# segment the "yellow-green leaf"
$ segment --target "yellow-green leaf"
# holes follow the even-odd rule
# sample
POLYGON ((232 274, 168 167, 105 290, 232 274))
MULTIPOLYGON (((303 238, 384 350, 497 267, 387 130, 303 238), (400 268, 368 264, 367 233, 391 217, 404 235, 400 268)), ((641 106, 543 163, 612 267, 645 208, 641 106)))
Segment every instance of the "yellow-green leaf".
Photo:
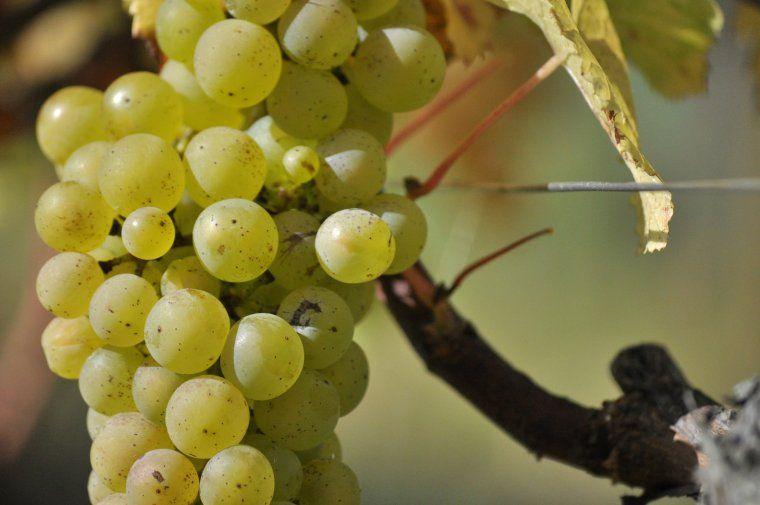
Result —
MULTIPOLYGON (((563 58, 565 68, 574 80, 587 102, 628 167, 635 181, 639 182, 660 183, 661 179, 641 152, 635 123, 622 91, 601 66, 581 34, 564 0, 489 0, 494 4, 525 15, 539 26, 556 55, 563 58)), ((641 192, 634 197, 639 210, 639 222, 637 228, 641 238, 640 252, 650 252, 660 250, 666 246, 668 234, 668 224, 674 212, 670 192, 641 192)))
POLYGON ((715 0, 606 0, 611 15, 621 39, 624 50, 631 62, 639 68, 652 86, 663 95, 674 98, 704 91, 706 87, 708 66, 707 54, 723 26, 723 15, 715 0))

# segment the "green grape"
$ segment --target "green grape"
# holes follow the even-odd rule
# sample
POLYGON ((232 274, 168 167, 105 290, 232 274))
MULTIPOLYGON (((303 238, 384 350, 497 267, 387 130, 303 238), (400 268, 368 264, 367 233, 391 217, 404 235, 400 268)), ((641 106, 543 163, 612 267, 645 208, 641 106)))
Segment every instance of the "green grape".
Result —
POLYGON ((340 398, 341 410, 341 416, 345 416, 356 408, 363 398, 367 390, 369 375, 368 361, 364 352, 358 344, 351 342, 350 347, 338 361, 320 371, 333 385, 336 389, 340 398))
POLYGON ((368 102, 359 92, 354 85, 349 83, 345 88, 348 100, 348 109, 346 117, 340 129, 347 129, 362 130, 371 134, 380 144, 385 145, 390 140, 393 128, 393 113, 381 110, 368 102))
POLYGON ((79 376, 79 390, 86 404, 91 408, 105 415, 112 415, 122 412, 135 411, 136 407, 132 395, 132 383, 135 372, 143 360, 143 355, 134 347, 123 348, 103 347, 94 351, 85 361, 79 376))
POLYGON ((260 313, 244 317, 232 327, 227 339, 220 363, 223 375, 239 388, 248 400, 265 400, 277 397, 289 389, 297 379, 303 367, 304 359, 303 345, 296 331, 283 319, 273 314, 260 313))
POLYGON ((190 505, 194 503, 198 494, 199 486, 199 478, 193 464, 187 457, 172 449, 155 449, 146 453, 132 465, 127 476, 126 485, 126 493, 130 505, 190 505))
POLYGON ((111 417, 107 415, 102 414, 91 408, 88 408, 86 419, 86 424, 88 433, 91 440, 94 440, 99 433, 102 429, 105 424, 111 417))
POLYGON ((273 505, 296 505, 292 502, 288 501, 274 501, 270 504, 273 505))
POLYGON ((104 141, 96 141, 81 146, 70 155, 61 169, 60 176, 60 181, 74 181, 95 191, 99 191, 98 180, 98 173, 99 169, 111 143, 104 141))
POLYGON ((276 256, 278 240, 276 224, 264 208, 253 202, 241 199, 230 199, 217 202, 204 209, 196 221, 193 232, 193 240, 197 255, 207 270, 217 278, 230 282, 242 282, 252 280, 266 271, 276 256))
POLYGON ((227 19, 210 26, 200 38, 195 49, 194 58, 195 73, 199 85, 207 95, 221 104, 236 108, 249 107, 261 101, 269 95, 274 88, 280 75, 282 63, 281 53, 276 40, 266 29, 250 22, 236 19, 227 19))
POLYGON ((342 450, 340 442, 336 434, 333 432, 324 442, 313 448, 302 451, 295 451, 303 466, 304 465, 316 459, 321 459, 342 461, 342 450))
POLYGON ((95 249, 91 250, 87 254, 99 262, 107 262, 127 255, 129 253, 124 246, 120 235, 108 235, 102 244, 95 249))
POLYGON ((166 212, 156 207, 141 207, 130 213, 126 218, 122 226, 122 237, 124 245, 130 254, 140 259, 150 260, 162 256, 170 250, 175 238, 175 230, 172 220, 166 212))
POLYGON ((394 7, 381 16, 370 19, 362 20, 361 26, 368 32, 381 28, 393 26, 401 26, 410 25, 422 28, 426 28, 426 13, 422 0, 398 0, 394 7))
POLYGON ((93 331, 86 317, 79 317, 72 319, 54 318, 45 328, 41 337, 41 344, 48 366, 52 372, 64 378, 71 379, 78 378, 84 363, 93 352, 103 346, 104 342, 93 331))
POLYGON ((442 49, 436 39, 424 29, 409 25, 407 26, 382 28, 371 32, 360 45, 355 57, 347 70, 351 81, 368 101, 380 109, 393 112, 409 111, 423 106, 433 98, 442 85, 446 67, 445 57, 442 49))
POLYGON ((221 292, 221 282, 206 271, 197 257, 194 255, 172 261, 169 266, 163 274, 160 281, 160 288, 162 295, 166 296, 176 291, 187 288, 191 288, 205 291, 218 298, 221 292))
POLYGON ((277 255, 269 270, 280 285, 288 289, 295 289, 303 286, 317 284, 327 277, 325 273, 320 266, 317 258, 314 245, 316 234, 320 224, 316 217, 299 210, 293 209, 279 214, 274 217, 278 232, 279 242, 277 255))
POLYGON ((102 502, 107 497, 115 493, 110 489, 94 471, 91 471, 89 477, 88 476, 87 489, 88 495, 91 505, 96 505, 102 502))
POLYGON ((322 223, 316 236, 315 247, 320 263, 327 273, 337 280, 346 283, 356 283, 365 282, 375 279, 384 273, 392 263, 395 252, 395 240, 388 225, 376 215, 361 209, 346 209, 331 215, 322 223))
POLYGON ((290 4, 290 0, 225 0, 224 4, 226 9, 233 17, 261 25, 269 24, 279 18, 285 11, 290 4))
POLYGON ((275 442, 290 450, 303 450, 311 448, 327 439, 337 424, 340 412, 339 396, 332 384, 316 371, 305 369, 296 382, 285 394, 271 400, 254 402, 255 421, 260 430, 275 442))
POLYGON ((223 450, 210 459, 203 471, 200 481, 200 496, 202 503, 209 505, 270 505, 274 489, 274 474, 270 464, 262 453, 252 447, 245 445, 237 445, 223 450))
POLYGON ((135 372, 132 385, 132 395, 138 411, 147 419, 152 422, 160 425, 164 424, 166 408, 170 397, 181 384, 190 379, 192 375, 181 375, 159 365, 151 358, 147 358, 144 362, 135 372))
POLYGON ((351 311, 355 324, 358 324, 366 315, 375 300, 375 283, 370 281, 365 283, 348 284, 340 282, 326 275, 325 279, 319 283, 319 285, 331 290, 340 296, 347 304, 351 311))
POLYGON ((294 0, 279 20, 277 28, 280 44, 288 55, 296 62, 307 67, 322 70, 326 70, 340 65, 349 57, 357 43, 357 21, 349 6, 341 0, 294 0))
POLYGON ((287 150, 302 145, 313 147, 316 143, 292 137, 277 126, 271 116, 264 116, 253 123, 246 133, 261 147, 268 166, 265 184, 268 188, 285 185, 291 183, 290 178, 283 165, 283 158, 287 150))
POLYGON ((396 5, 399 0, 348 0, 347 2, 355 14, 357 19, 360 21, 374 19, 388 12, 396 5))
POLYGON ((36 230, 41 239, 50 247, 59 251, 87 252, 101 245, 108 235, 114 216, 113 211, 96 191, 75 182, 59 182, 48 188, 41 196, 37 203, 34 217, 36 230))
POLYGON ((173 216, 174 221, 177 232, 183 237, 187 237, 191 236, 193 227, 196 220, 203 208, 193 201, 189 194, 185 191, 180 201, 177 205, 174 211, 173 216))
POLYGON ((164 428, 152 423, 136 412, 127 412, 114 415, 105 425, 93 442, 90 453, 90 461, 93 469, 99 476, 105 485, 117 492, 125 492, 128 472, 134 463, 147 452, 156 449, 170 449, 172 445, 167 433, 164 428))
POLYGON ((319 156, 313 148, 306 146, 295 146, 284 153, 282 160, 283 167, 293 181, 297 184, 301 185, 313 179, 317 172, 321 162, 319 156))
POLYGON ((400 273, 413 265, 419 258, 427 239, 427 223, 424 214, 414 201, 404 196, 392 194, 379 194, 364 205, 365 209, 380 217, 389 227, 395 239, 396 247, 395 255, 390 267, 386 270, 386 274, 400 273))
POLYGON ((381 144, 370 134, 364 131, 348 129, 339 131, 323 140, 316 149, 324 162, 316 177, 316 184, 319 191, 332 202, 348 205, 356 205, 373 197, 382 189, 386 178, 386 158, 381 144))
POLYGON ((56 255, 47 261, 39 271, 36 282, 36 291, 40 302, 45 309, 60 317, 71 318, 81 316, 87 313, 90 300, 94 292, 104 280, 104 275, 96 260, 87 254, 72 252, 65 252, 56 255))
POLYGON ((307 286, 291 292, 282 302, 277 314, 291 324, 302 338, 305 356, 305 366, 314 369, 320 369, 337 362, 348 348, 353 337, 354 325, 350 310, 345 301, 332 291, 321 287, 307 286))
POLYGON ((233 128, 240 128, 243 123, 243 116, 237 109, 220 104, 211 99, 201 88, 192 72, 184 65, 178 61, 168 60, 163 66, 160 73, 160 77, 169 83, 180 97, 183 108, 183 118, 185 123, 193 129, 198 131, 215 126, 227 126, 233 128))
POLYGON ((359 505, 361 501, 361 492, 358 481, 354 473, 348 466, 340 461, 319 459, 308 463, 303 467, 304 479, 299 499, 299 505, 332 505, 336 504, 347 505, 359 505))
POLYGON ((224 14, 218 1, 212 0, 164 0, 157 11, 155 22, 155 33, 157 42, 162 52, 169 58, 184 63, 192 63, 195 46, 202 33, 211 25, 224 19, 224 14))
POLYGON ((275 483, 273 500, 289 500, 297 498, 302 484, 303 474, 300 460, 294 452, 281 446, 269 439, 265 434, 248 434, 243 438, 243 443, 256 449, 264 455, 271 465, 273 470, 275 483))
POLYGON ((233 198, 253 200, 261 190, 266 176, 266 161, 261 150, 254 140, 243 132, 227 127, 213 127, 198 133, 189 143, 184 154, 187 169, 188 192, 195 202, 204 207, 218 201, 233 198))
POLYGON ((107 128, 113 137, 120 138, 137 133, 146 133, 155 135, 169 142, 173 141, 181 132, 183 111, 179 96, 168 83, 152 72, 139 71, 123 75, 110 84, 104 94, 103 112, 107 128))
POLYGON ((72 153, 80 147, 91 142, 108 139, 102 116, 102 92, 92 88, 81 86, 73 86, 61 89, 48 98, 39 111, 36 122, 36 135, 38 143, 44 155, 55 164, 63 164, 72 153))
POLYGON ((129 505, 126 493, 115 493, 106 497, 102 500, 97 503, 97 505, 129 505))
POLYGON ((177 373, 186 374, 198 373, 205 370, 215 362, 221 354, 230 325, 229 317, 222 303, 215 297, 205 291, 194 289, 180 289, 161 298, 155 305, 148 316, 145 326, 145 342, 153 358, 163 366, 177 373))
POLYGON ((158 299, 156 292, 151 284, 143 278, 133 274, 119 274, 108 279, 96 290, 90 302, 89 313, 90 321, 97 335, 111 346, 126 347, 134 345, 143 340, 143 332, 149 312, 158 299))
POLYGON ((206 375, 189 380, 179 386, 170 399, 166 411, 166 425, 172 441, 178 449, 189 456, 197 458, 209 458, 225 448, 238 444, 246 433, 250 417, 249 408, 243 395, 228 381, 218 376, 206 375))
POLYGON ((267 99, 267 110, 281 129, 296 137, 319 138, 331 133, 339 127, 345 118, 348 105, 346 94, 339 80, 328 71, 311 69, 288 61, 283 63, 282 74, 276 86, 267 99))
POLYGON ((126 216, 140 207, 153 206, 167 212, 176 206, 181 198, 185 182, 184 169, 178 155, 169 144, 157 136, 148 134, 134 134, 123 138, 113 145, 106 156, 99 172, 99 186, 104 199, 122 216, 126 216))

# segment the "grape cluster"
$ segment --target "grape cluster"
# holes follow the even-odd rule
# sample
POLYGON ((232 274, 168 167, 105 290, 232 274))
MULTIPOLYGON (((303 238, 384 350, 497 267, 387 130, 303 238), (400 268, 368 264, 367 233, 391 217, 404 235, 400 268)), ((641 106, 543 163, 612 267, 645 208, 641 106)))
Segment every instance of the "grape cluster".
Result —
POLYGON ((37 119, 37 139, 60 179, 42 194, 35 210, 35 224, 42 241, 59 252, 39 272, 36 287, 41 304, 56 316, 42 334, 42 346, 50 369, 61 377, 79 380, 80 393, 88 406, 87 427, 93 440, 88 491, 92 504, 169 505, 285 504, 324 505, 361 503, 357 477, 343 462, 335 424, 358 405, 367 389, 368 363, 362 348, 353 341, 354 329, 374 301, 374 279, 408 269, 418 258, 426 241, 426 219, 415 203, 404 196, 382 193, 386 175, 385 143, 390 139, 394 112, 412 110, 430 101, 441 85, 446 61, 436 39, 423 29, 425 14, 420 0, 225 0, 164 0, 157 13, 156 39, 167 60, 159 73, 135 72, 118 77, 104 92, 78 85, 62 89, 46 100, 37 119))

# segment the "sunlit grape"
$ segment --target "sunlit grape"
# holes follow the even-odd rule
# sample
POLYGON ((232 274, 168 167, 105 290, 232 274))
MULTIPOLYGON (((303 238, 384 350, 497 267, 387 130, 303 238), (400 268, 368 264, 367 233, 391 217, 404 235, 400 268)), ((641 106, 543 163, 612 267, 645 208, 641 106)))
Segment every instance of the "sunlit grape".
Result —
POLYGON ((281 16, 290 4, 290 0, 225 0, 224 4, 227 10, 233 17, 245 20, 261 25, 265 25, 271 23, 281 16))
POLYGON ((424 214, 414 201, 404 196, 392 194, 381 194, 368 201, 363 207, 367 210, 380 217, 389 227, 395 239, 396 249, 393 261, 385 273, 389 274, 400 273, 413 265, 419 258, 427 239, 427 224, 424 214))
POLYGON ((102 502, 107 497, 115 493, 109 488, 98 475, 95 471, 91 471, 89 477, 88 476, 87 489, 88 495, 91 505, 96 505, 102 502))
POLYGON ((131 274, 120 274, 106 280, 95 292, 90 302, 89 317, 93 327, 98 336, 110 345, 122 347, 135 345, 143 340, 143 329, 149 312, 158 299, 155 291, 151 284, 141 277, 131 274))
POLYGON ((270 464, 261 452, 247 445, 237 445, 223 450, 209 460, 203 471, 200 482, 200 495, 202 503, 217 505, 270 505, 274 489, 274 475, 270 464))
POLYGON ((171 218, 162 210, 156 207, 142 207, 130 213, 126 218, 122 226, 122 239, 127 250, 134 256, 141 259, 154 259, 164 255, 171 247, 175 238, 175 230, 171 218))
POLYGON ((134 347, 121 348, 111 347, 103 347, 96 350, 86 359, 79 376, 79 390, 85 402, 88 406, 105 415, 112 415, 122 412, 135 411, 136 407, 132 397, 132 383, 135 372, 143 360, 143 355, 134 347))
POLYGON ((169 449, 155 449, 143 454, 130 468, 126 482, 126 493, 130 505, 190 505, 194 503, 199 490, 199 480, 198 475, 192 463, 187 457, 176 451, 169 449))
POLYGON ((39 271, 36 282, 36 292, 41 304, 48 310, 59 317, 71 318, 81 316, 87 313, 91 296, 104 280, 104 275, 96 260, 87 254, 71 252, 65 252, 57 255, 48 260, 39 271))
POLYGON ((61 181, 71 181, 76 182, 93 190, 99 191, 98 180, 98 172, 105 156, 111 143, 103 141, 96 141, 81 146, 70 155, 61 169, 60 174, 61 181))
POLYGON ((192 63, 196 43, 203 32, 211 25, 224 19, 224 14, 218 1, 212 0, 164 0, 160 5, 156 14, 155 29, 156 40, 162 52, 169 58, 185 63, 192 63))
POLYGON ((203 290, 218 298, 221 291, 221 282, 206 271, 197 257, 193 255, 187 257, 174 260, 169 265, 161 277, 160 282, 160 287, 161 293, 165 296, 178 290, 188 288, 203 290))
POLYGON ((157 424, 164 424, 166 407, 171 396, 180 385, 194 376, 190 375, 180 375, 159 365, 151 358, 146 358, 145 362, 135 371, 132 387, 132 394, 138 411, 148 420, 157 424))
POLYGON ((50 322, 42 333, 41 344, 48 366, 52 372, 64 378, 71 379, 78 378, 85 360, 97 349, 103 346, 104 342, 93 331, 86 317, 79 317, 72 319, 55 318, 50 322))

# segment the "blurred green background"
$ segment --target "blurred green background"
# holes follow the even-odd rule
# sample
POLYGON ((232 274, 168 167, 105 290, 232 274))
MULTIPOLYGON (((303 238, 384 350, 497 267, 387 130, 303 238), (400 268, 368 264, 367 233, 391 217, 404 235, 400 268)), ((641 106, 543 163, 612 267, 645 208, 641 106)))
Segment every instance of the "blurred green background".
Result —
MULTIPOLYGON (((731 193, 677 194, 670 244, 664 253, 641 257, 635 255, 634 213, 624 194, 498 195, 476 188, 442 188, 420 201, 430 220, 430 238, 422 258, 436 279, 449 282, 464 265, 512 240, 544 226, 555 226, 556 234, 521 248, 473 275, 456 294, 453 301, 502 355, 548 389, 591 406, 618 394, 606 368, 617 351, 628 345, 647 341, 665 343, 694 383, 717 398, 760 369, 760 195, 731 193)), ((365 504, 611 504, 629 490, 551 461, 537 461, 438 379, 428 373, 382 305, 378 302, 356 333, 370 360, 371 382, 364 403, 338 425, 346 462, 359 474, 365 504)), ((712 52, 708 93, 674 103, 656 95, 634 70, 633 84, 644 151, 666 180, 757 176, 760 163, 760 119, 746 62, 748 56, 731 31, 733 9, 728 9, 727 31, 712 52)), ((486 134, 452 170, 451 179, 473 186, 486 182, 528 183, 555 180, 628 180, 627 171, 568 76, 559 71, 486 134)), ((27 419, 32 433, 19 455, 2 466, 0 493, 9 504, 85 504, 89 441, 84 424, 85 407, 74 383, 57 379, 40 415, 27 419)), ((23 331, 13 324, 34 275, 28 267, 38 240, 33 235, 31 214, 36 198, 54 173, 38 152, 28 131, 3 137, 0 154, 0 334, 23 331)), ((391 189, 398 190, 405 175, 425 176, 477 119, 528 76, 548 55, 540 43, 468 95, 390 159, 391 189)), ((28 385, 22 373, 12 386, 23 394, 28 385)), ((42 360, 34 333, 22 337, 35 340, 33 360, 42 360)), ((503 36, 508 44, 513 21, 504 21, 503 36)), ((454 67, 449 85, 467 71, 454 67)), ((690 500, 664 500, 660 503, 686 503, 690 500)))

